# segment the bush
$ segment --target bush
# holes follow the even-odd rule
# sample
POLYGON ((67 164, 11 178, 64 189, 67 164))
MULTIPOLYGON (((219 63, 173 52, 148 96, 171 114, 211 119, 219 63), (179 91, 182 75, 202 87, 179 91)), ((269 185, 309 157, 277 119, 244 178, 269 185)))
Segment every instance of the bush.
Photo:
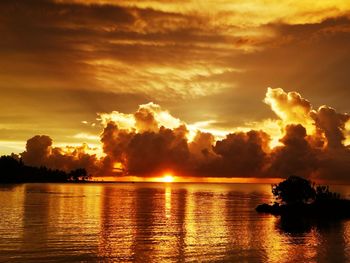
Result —
POLYGON ((316 198, 314 198, 318 201, 328 200, 335 199, 340 199, 340 194, 332 192, 329 191, 329 187, 327 186, 323 186, 321 185, 316 187, 316 198))
POLYGON ((314 200, 316 196, 316 192, 310 181, 300 177, 296 176, 291 176, 284 181, 278 184, 272 185, 272 192, 276 199, 280 200, 286 204, 294 204, 307 203, 314 200))
POLYGON ((340 195, 337 193, 330 192, 328 186, 316 185, 310 181, 301 177, 295 176, 290 176, 285 180, 281 183, 272 185, 272 192, 276 199, 281 201, 285 204, 303 204, 315 201, 321 201, 339 199, 340 195))

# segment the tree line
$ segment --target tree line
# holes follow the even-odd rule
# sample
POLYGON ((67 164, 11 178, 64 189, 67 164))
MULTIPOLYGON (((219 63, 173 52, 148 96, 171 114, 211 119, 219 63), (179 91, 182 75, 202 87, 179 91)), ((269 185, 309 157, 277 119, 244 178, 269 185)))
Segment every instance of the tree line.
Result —
POLYGON ((90 177, 85 169, 81 168, 76 169, 68 172, 61 170, 55 169, 51 169, 43 166, 39 167, 35 167, 29 166, 24 164, 21 159, 14 156, 0 156, 0 183, 29 183, 40 182, 44 183, 53 182, 84 182, 89 181, 91 177, 90 177))

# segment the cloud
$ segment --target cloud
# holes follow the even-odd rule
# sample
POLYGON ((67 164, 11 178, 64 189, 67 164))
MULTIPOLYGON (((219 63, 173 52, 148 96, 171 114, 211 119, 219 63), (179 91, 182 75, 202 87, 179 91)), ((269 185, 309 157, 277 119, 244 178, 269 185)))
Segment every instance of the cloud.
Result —
POLYGON ((139 105, 139 109, 133 114, 125 114, 114 111, 110 114, 99 114, 102 123, 107 123, 101 136, 101 141, 103 145, 103 150, 107 157, 107 164, 111 167, 118 163, 122 165, 123 169, 129 173, 134 174, 150 174, 168 168, 183 170, 177 168, 186 166, 186 162, 188 157, 188 148, 186 136, 187 130, 185 126, 182 126, 180 120, 172 116, 158 105, 153 103, 139 105))
POLYGON ((156 10, 161 10, 174 13, 187 14, 201 9, 205 10, 209 17, 222 15, 218 18, 220 23, 239 25, 240 26, 265 24, 274 21, 282 21, 289 23, 300 24, 310 22, 319 22, 328 17, 333 17, 349 10, 349 6, 346 1, 341 0, 325 1, 316 4, 313 0, 301 1, 288 1, 282 2, 275 0, 267 2, 262 0, 251 2, 228 1, 228 0, 199 2, 194 0, 184 1, 150 1, 128 0, 121 0, 116 3, 114 0, 56 0, 56 2, 64 3, 97 4, 107 4, 127 6, 134 6, 156 10), (247 16, 251 18, 247 21, 247 16))
POLYGON ((134 136, 136 132, 124 129, 119 129, 116 123, 110 120, 105 127, 101 135, 101 140, 103 151, 106 155, 104 166, 108 166, 105 169, 110 172, 115 163, 120 163, 125 169, 127 162, 127 156, 126 152, 129 144, 134 136))
POLYGON ((49 136, 43 135, 36 135, 28 140, 26 144, 26 151, 22 153, 22 157, 25 164, 33 166, 37 166, 44 165, 45 162, 47 158, 51 153, 52 140, 49 136))
POLYGON ((145 101, 153 101, 163 106, 188 123, 213 119, 232 127, 274 116, 261 102, 267 86, 283 87, 287 90, 297 90, 313 100, 314 105, 329 104, 341 111, 348 111, 347 98, 350 94, 347 85, 349 73, 349 5, 340 0, 319 3, 300 1, 285 2, 271 1, 254 1, 254 4, 228 1, 205 2, 191 1, 176 2, 172 1, 78 1, 2 0, 0 6, 1 33, 0 44, 1 92, 0 121, 13 120, 11 129, 18 130, 6 134, 18 142, 32 136, 31 130, 38 134, 50 134, 58 142, 72 143, 67 137, 81 132, 75 123, 86 120, 96 112, 110 112, 115 109, 126 114, 145 101), (64 128, 58 120, 65 123, 64 128))
POLYGON ((199 130, 197 130, 196 134, 192 141, 189 144, 189 150, 193 158, 201 160, 206 159, 211 159, 216 155, 213 149, 212 145, 214 144, 215 140, 215 139, 214 135, 208 132, 203 132, 199 130))
POLYGON ((285 123, 303 123, 309 119, 309 114, 311 110, 311 106, 310 102, 302 98, 299 93, 295 92, 289 92, 287 93, 283 91, 283 89, 278 88, 276 89, 268 88, 266 94, 264 101, 266 104, 270 105, 271 108, 281 120, 285 123))
POLYGON ((69 171, 79 168, 85 168, 90 172, 88 173, 98 174, 98 160, 94 154, 89 154, 87 151, 91 149, 86 144, 76 147, 64 147, 66 148, 54 147, 52 145, 52 140, 49 136, 43 135, 36 135, 28 140, 26 144, 26 149, 21 155, 22 160, 26 165, 39 167, 41 166, 45 166, 52 169, 58 169, 62 170, 69 171))
POLYGON ((315 122, 316 127, 325 135, 327 142, 327 148, 342 148, 344 147, 343 143, 345 139, 345 125, 350 118, 348 114, 337 113, 335 109, 327 106, 322 106, 316 111, 312 111, 311 114, 315 122))
POLYGON ((83 167, 95 175, 111 175, 124 174, 140 176, 155 176, 170 170, 180 175, 223 177, 286 177, 292 174, 318 179, 333 180, 349 180, 346 175, 350 172, 350 149, 344 142, 348 127, 349 114, 337 113, 333 108, 322 106, 318 110, 314 110, 310 102, 305 99, 297 92, 286 92, 281 89, 274 89, 268 88, 264 102, 269 105, 280 119, 270 120, 261 123, 274 123, 278 125, 269 127, 281 128, 282 132, 278 146, 271 146, 271 136, 263 130, 255 130, 237 131, 229 133, 223 138, 218 138, 212 133, 200 130, 200 125, 195 126, 195 130, 189 125, 175 117, 155 103, 141 104, 134 113, 121 113, 117 111, 99 114, 99 119, 104 128, 100 136, 104 156, 98 158, 93 154, 88 153, 88 145, 77 147, 53 147, 51 138, 47 136, 35 136, 27 141, 26 151, 21 154, 24 163, 36 166, 45 165, 51 168, 68 170, 83 167), (307 130, 306 125, 310 125, 313 129, 307 130))
POLYGON ((287 175, 296 175, 300 176, 309 177, 318 169, 318 162, 317 149, 312 149, 307 139, 307 135, 306 130, 301 124, 290 124, 285 127, 286 132, 283 138, 279 139, 284 144, 273 149, 270 155, 269 166, 266 173, 271 176, 284 177, 287 175))
POLYGON ((167 169, 178 171, 186 171, 189 154, 187 142, 182 131, 178 131, 181 127, 173 130, 161 127, 157 133, 153 132, 147 132, 136 134, 130 142, 127 149, 127 170, 132 174, 146 174, 151 175, 159 172, 163 172, 167 169))
POLYGON ((328 106, 321 106, 315 111, 310 102, 302 98, 299 93, 293 92, 286 93, 281 89, 268 89, 265 100, 266 103, 270 105, 273 111, 281 118, 282 122, 280 125, 286 125, 284 137, 279 140, 283 145, 272 150, 268 173, 275 174, 280 176, 284 174, 295 174, 314 178, 330 180, 349 180, 346 175, 350 173, 348 162, 350 162, 350 148, 344 143, 349 129, 345 126, 349 120, 349 115, 346 113, 339 113, 334 109, 328 106))
POLYGON ((181 121, 177 118, 173 117, 168 111, 161 109, 160 105, 150 102, 146 104, 141 104, 136 112, 132 114, 127 114, 116 111, 112 111, 111 113, 98 113, 99 119, 103 125, 113 122, 117 124, 119 128, 130 130, 143 131, 157 131, 160 126, 162 126, 173 129, 181 125, 181 121))
POLYGON ((341 166, 346 170, 345 160, 349 154, 349 150, 343 143, 346 130, 346 124, 349 119, 348 115, 337 113, 334 109, 324 106, 315 111, 310 102, 296 92, 285 92, 281 89, 273 89, 269 88, 266 93, 265 101, 280 119, 267 120, 268 123, 277 123, 277 126, 272 125, 269 129, 281 127, 282 134, 279 140, 281 145, 274 147, 270 147, 271 137, 266 132, 259 130, 248 130, 244 132, 236 132, 228 134, 222 139, 215 137, 212 133, 201 131, 197 124, 195 136, 191 137, 188 129, 189 125, 172 116, 158 105, 152 103, 141 105, 135 113, 127 115, 135 123, 134 128, 118 129, 119 113, 114 112, 102 135, 102 140, 106 155, 113 158, 113 162, 120 162, 126 170, 133 174, 148 175, 168 169, 172 169, 181 173, 201 176, 228 177, 236 176, 257 177, 285 177, 291 174, 320 178, 337 179, 344 178, 330 173, 335 163, 345 163, 341 166), (331 155, 330 150, 341 147, 342 153, 331 155), (113 140, 105 140, 107 134, 113 134, 113 140), (167 116, 165 120, 160 118, 163 113, 167 116), (112 121, 113 117, 116 122, 112 121))
POLYGON ((337 148, 344 147, 343 143, 346 138, 346 125, 350 118, 347 113, 339 113, 334 109, 328 106, 322 106, 315 110, 313 108, 310 102, 303 98, 302 98, 300 94, 296 92, 291 92, 287 93, 280 89, 274 89, 268 88, 264 102, 271 106, 271 108, 282 121, 280 124, 282 127, 289 124, 301 124, 307 129, 307 133, 313 136, 309 137, 309 141, 320 146, 331 148, 337 148))
POLYGON ((211 172, 217 176, 256 177, 260 177, 267 160, 267 152, 269 148, 268 144, 270 139, 268 135, 265 132, 252 130, 246 133, 240 132, 227 135, 225 139, 216 142, 213 148, 214 152, 220 157, 215 162, 215 169, 211 172))

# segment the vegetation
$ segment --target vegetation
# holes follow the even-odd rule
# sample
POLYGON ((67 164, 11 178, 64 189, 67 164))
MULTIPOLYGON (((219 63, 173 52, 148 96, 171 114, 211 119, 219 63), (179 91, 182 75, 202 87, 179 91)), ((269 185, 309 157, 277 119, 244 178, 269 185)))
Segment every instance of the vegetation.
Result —
POLYGON ((0 178, 0 183, 17 183, 40 182, 83 182, 88 181, 91 177, 87 174, 86 170, 81 168, 67 172, 60 170, 55 169, 50 169, 46 167, 33 167, 23 164, 22 160, 16 158, 12 156, 0 156, 0 169, 1 173, 0 178))
POLYGON ((318 219, 323 218, 350 218, 350 200, 345 199, 341 199, 339 194, 337 193, 330 192, 328 186, 317 185, 303 178, 295 176, 291 176, 280 184, 272 185, 272 192, 276 199, 276 201, 273 205, 265 204, 258 205, 256 209, 258 212, 269 213, 283 216, 289 218, 293 217, 314 218, 318 219))
POLYGON ((272 192, 276 199, 281 201, 286 204, 307 203, 315 198, 315 190, 310 181, 300 177, 294 176, 290 176, 289 178, 282 182, 278 184, 272 185, 272 192))
POLYGON ((276 199, 281 201, 284 204, 290 205, 294 204, 311 203, 316 201, 327 200, 339 199, 340 197, 339 193, 334 193, 330 192, 328 186, 318 185, 310 181, 300 177, 296 176, 290 176, 289 178, 282 182, 278 184, 272 185, 272 192, 276 199))

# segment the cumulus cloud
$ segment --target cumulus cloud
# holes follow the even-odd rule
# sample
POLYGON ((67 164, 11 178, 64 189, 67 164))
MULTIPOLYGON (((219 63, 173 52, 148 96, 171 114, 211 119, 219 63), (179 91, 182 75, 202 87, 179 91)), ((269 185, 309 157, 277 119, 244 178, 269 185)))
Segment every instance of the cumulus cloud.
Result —
POLYGON ((177 129, 172 130, 167 128, 161 127, 158 132, 149 132, 139 133, 135 135, 128 146, 127 153, 128 160, 127 161, 127 170, 132 174, 147 174, 152 175, 152 172, 161 172, 167 169, 172 169, 176 171, 184 171, 186 168, 189 156, 188 144, 182 132, 178 132, 177 129))
POLYGON ((36 135, 28 140, 26 144, 26 149, 21 155, 23 162, 27 165, 40 167, 41 166, 45 166, 49 168, 62 170, 69 171, 79 168, 86 168, 89 172, 94 174, 98 174, 98 160, 96 155, 87 153, 90 148, 86 144, 76 147, 71 147, 73 146, 63 148, 59 147, 52 147, 52 140, 49 136, 43 135, 36 135))
POLYGON ((344 147, 343 142, 345 139, 345 126, 350 117, 348 114, 337 113, 335 109, 327 106, 322 106, 316 111, 311 111, 311 115, 315 122, 316 127, 318 128, 320 132, 324 133, 327 141, 327 148, 340 148, 344 147))
POLYGON ((269 165, 267 173, 273 177, 275 176, 279 177, 292 174, 307 177, 311 175, 317 168, 317 158, 316 149, 312 149, 306 137, 307 137, 306 129, 300 124, 295 125, 291 124, 286 126, 285 130, 286 130, 284 137, 280 139, 283 145, 279 146, 272 150, 270 156, 269 165))
POLYGON ((43 135, 36 135, 28 140, 26 144, 26 151, 22 153, 22 157, 24 162, 29 165, 36 166, 44 165, 43 164, 43 160, 46 160, 47 158, 51 153, 52 140, 49 136, 43 135))
POLYGON ((310 116, 310 113, 312 109, 311 103, 307 100, 301 97, 300 93, 294 92, 286 92, 280 88, 275 89, 269 88, 268 87, 264 101, 264 102, 269 105, 274 113, 283 121, 283 125, 290 124, 301 124, 307 127, 311 130, 312 128, 312 120, 310 116))
POLYGON ((100 158, 87 152, 87 146, 62 148, 52 146, 52 139, 46 135, 35 136, 27 141, 26 151, 21 154, 23 160, 26 164, 37 166, 43 165, 53 168, 68 170, 83 167, 95 175, 103 175, 124 174, 142 176, 154 176, 165 171, 171 170, 180 175, 223 177, 286 177, 292 174, 309 177, 316 179, 339 180, 346 180, 350 170, 350 148, 344 143, 348 128, 349 114, 339 113, 333 108, 326 106, 322 106, 316 110, 312 107, 311 103, 296 92, 286 92, 281 89, 274 89, 268 88, 264 102, 269 105, 279 118, 269 122, 275 122, 282 131, 278 146, 271 146, 271 135, 263 130, 251 130, 229 133, 223 138, 219 138, 209 132, 202 131, 181 121, 155 103, 142 104, 134 113, 125 114, 116 111, 109 113, 99 113, 99 120, 103 126, 103 130, 100 136, 104 156, 100 158))
POLYGON ((216 155, 212 147, 215 141, 215 139, 214 135, 208 132, 203 132, 199 130, 196 133, 195 137, 193 139, 189 144, 189 150, 193 158, 201 160, 205 159, 212 158, 216 155))
POLYGON ((265 165, 267 160, 267 151, 270 138, 267 134, 261 131, 256 131, 252 130, 246 133, 240 132, 227 135, 225 139, 216 142, 213 148, 214 152, 219 156, 215 163, 215 168, 212 172, 213 174, 218 173, 218 176, 222 175, 229 176, 246 176, 255 177, 259 176, 265 165))
POLYGON ((139 132, 146 131, 157 131, 160 126, 163 126, 172 129, 178 127, 181 123, 181 121, 173 116, 167 111, 163 109, 159 105, 152 102, 145 104, 141 104, 136 112, 132 114, 127 114, 116 111, 112 111, 111 113, 98 113, 99 119, 103 125, 107 125, 108 123, 113 122, 117 124, 119 128, 130 130, 134 130, 139 132))

